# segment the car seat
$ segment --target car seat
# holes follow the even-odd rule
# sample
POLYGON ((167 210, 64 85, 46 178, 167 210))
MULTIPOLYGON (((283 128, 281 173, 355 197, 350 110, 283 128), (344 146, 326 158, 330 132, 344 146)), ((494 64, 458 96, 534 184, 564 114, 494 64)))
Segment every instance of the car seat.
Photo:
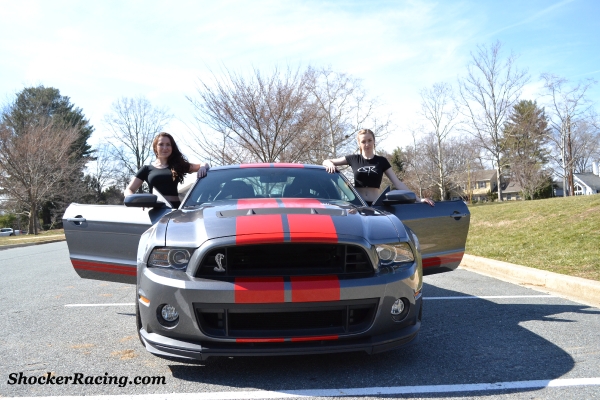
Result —
POLYGON ((215 196, 215 200, 233 199, 237 199, 254 198, 255 194, 253 189, 250 185, 245 182, 237 180, 233 180, 235 181, 230 181, 225 184, 219 193, 215 196))

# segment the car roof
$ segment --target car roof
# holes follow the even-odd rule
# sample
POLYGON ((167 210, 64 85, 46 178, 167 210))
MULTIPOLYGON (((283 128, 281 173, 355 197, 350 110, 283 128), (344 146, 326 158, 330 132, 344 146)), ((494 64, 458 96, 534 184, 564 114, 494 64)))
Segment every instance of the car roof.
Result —
POLYGON ((245 164, 227 165, 223 166, 211 167, 211 171, 212 170, 236 169, 241 168, 294 168, 317 169, 326 169, 321 165, 308 164, 292 163, 247 163, 245 164))

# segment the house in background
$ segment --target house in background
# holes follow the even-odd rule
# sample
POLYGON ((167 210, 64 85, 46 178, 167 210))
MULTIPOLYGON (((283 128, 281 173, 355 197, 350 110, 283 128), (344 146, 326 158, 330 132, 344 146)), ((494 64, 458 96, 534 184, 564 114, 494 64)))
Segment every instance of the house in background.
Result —
POLYGON ((488 194, 492 192, 497 191, 497 176, 495 170, 480 170, 478 171, 473 171, 470 178, 471 184, 471 200, 479 202, 485 201, 489 201, 488 194))
MULTIPOLYGON (((593 162, 593 172, 577 173, 574 174, 574 193, 576 196, 585 195, 600 194, 600 174, 598 164, 593 162)), ((554 185, 554 190, 555 196, 559 197, 563 196, 563 182, 559 180, 554 185)))
POLYGON ((505 201, 518 200, 522 200, 522 188, 519 183, 513 180, 509 180, 507 183, 503 183, 502 194, 502 200, 505 201))
POLYGON ((592 173, 581 173, 577 174, 574 174, 574 193, 576 196, 581 195, 587 195, 596 194, 600 193, 600 176, 592 173))
POLYGON ((489 201, 488 194, 497 190, 496 170, 476 170, 461 175, 455 185, 450 191, 450 200, 469 200, 469 196, 473 202, 482 202, 489 201))

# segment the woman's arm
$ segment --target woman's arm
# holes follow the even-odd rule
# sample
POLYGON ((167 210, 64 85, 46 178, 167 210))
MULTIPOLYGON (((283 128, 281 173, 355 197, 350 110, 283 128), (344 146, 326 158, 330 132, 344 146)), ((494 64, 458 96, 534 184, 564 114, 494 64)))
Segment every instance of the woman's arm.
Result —
MULTIPOLYGON (((392 168, 389 168, 384 172, 389 179, 397 190, 410 190, 407 186, 396 177, 394 173, 392 168)), ((431 206, 435 206, 435 204, 432 199, 426 198, 420 199, 417 195, 417 202, 424 202, 430 205, 431 206)))
POLYGON ((190 167, 189 171, 190 173, 194 172, 198 172, 197 176, 199 177, 197 178, 203 178, 207 173, 210 167, 208 163, 202 164, 191 164, 190 162, 190 167))
POLYGON ((334 173, 336 170, 336 166, 343 165, 348 165, 348 163, 345 157, 339 157, 341 158, 332 159, 328 159, 324 160, 322 164, 325 168, 328 173, 334 173))
POLYGON ((133 177, 126 189, 125 188, 124 195, 126 196, 134 194, 141 186, 143 184, 143 180, 140 179, 136 177, 133 177))

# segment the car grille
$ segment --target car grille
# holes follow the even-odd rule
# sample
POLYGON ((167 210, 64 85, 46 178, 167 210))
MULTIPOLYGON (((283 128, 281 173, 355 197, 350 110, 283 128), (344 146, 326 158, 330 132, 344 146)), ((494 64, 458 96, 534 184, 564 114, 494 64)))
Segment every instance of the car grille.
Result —
POLYGON ((341 277, 362 277, 371 276, 374 272, 369 258, 365 251, 359 246, 338 244, 302 244, 285 243, 281 244, 254 245, 222 247, 211 250, 204 257, 196 273, 196 277, 209 278, 251 276, 294 276, 337 275, 341 277), (220 260, 221 265, 224 270, 220 270, 217 260, 220 260))
POLYGON ((279 337, 284 338, 329 335, 339 335, 362 332, 368 329, 372 324, 378 303, 378 299, 365 299, 357 301, 345 301, 337 302, 333 305, 326 303, 296 304, 292 303, 275 305, 245 304, 236 305, 194 304, 198 324, 201 330, 205 335, 219 338, 268 338, 279 337))

